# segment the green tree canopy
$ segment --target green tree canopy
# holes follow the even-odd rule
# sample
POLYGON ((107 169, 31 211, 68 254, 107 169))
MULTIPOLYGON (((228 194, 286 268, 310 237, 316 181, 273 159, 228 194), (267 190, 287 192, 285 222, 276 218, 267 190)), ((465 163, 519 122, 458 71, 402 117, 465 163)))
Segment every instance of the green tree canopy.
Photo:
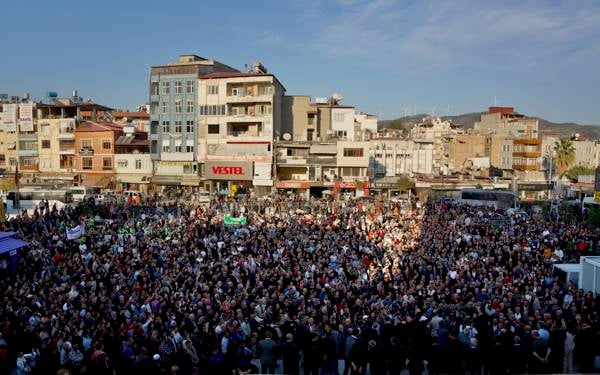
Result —
POLYGON ((578 177, 578 176, 587 175, 594 175, 595 173, 595 169, 591 167, 587 166, 574 166, 565 172, 565 176, 569 179, 573 181, 577 181, 578 177))
POLYGON ((567 138, 562 138, 556 141, 554 146, 555 158, 557 169, 558 175, 562 178, 575 161, 575 149, 571 140, 567 138))

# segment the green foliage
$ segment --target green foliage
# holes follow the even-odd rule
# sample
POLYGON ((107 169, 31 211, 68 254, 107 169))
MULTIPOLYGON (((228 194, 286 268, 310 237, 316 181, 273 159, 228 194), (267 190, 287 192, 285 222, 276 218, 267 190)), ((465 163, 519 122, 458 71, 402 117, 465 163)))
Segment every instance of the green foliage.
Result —
POLYGON ((598 207, 589 207, 587 215, 588 215, 587 220, 588 226, 592 229, 600 229, 600 208, 598 207))
POLYGON ((565 176, 571 180, 573 181, 577 181, 578 177, 578 176, 585 175, 594 175, 595 173, 595 169, 591 167, 585 166, 574 166, 565 172, 565 176))
POLYGON ((407 177, 402 177, 397 181, 396 185, 398 189, 402 191, 406 191, 414 188, 415 184, 415 182, 411 179, 407 177))
POLYGON ((575 160, 575 149, 571 140, 567 138, 562 138, 555 142, 554 146, 555 158, 557 169, 558 175, 562 178, 574 162, 575 160))

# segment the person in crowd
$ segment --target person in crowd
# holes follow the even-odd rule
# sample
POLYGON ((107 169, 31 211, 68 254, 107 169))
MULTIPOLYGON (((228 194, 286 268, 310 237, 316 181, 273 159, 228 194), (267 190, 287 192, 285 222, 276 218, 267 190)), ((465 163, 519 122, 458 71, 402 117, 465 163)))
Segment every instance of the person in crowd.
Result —
POLYGON ((338 373, 338 359, 344 359, 344 374, 420 372, 427 368, 439 372, 528 372, 540 371, 593 372, 599 328, 600 299, 552 276, 554 262, 578 262, 580 256, 599 254, 599 236, 582 221, 547 220, 542 217, 508 217, 499 209, 431 200, 412 210, 384 200, 343 202, 275 195, 268 199, 217 197, 208 205, 195 204, 192 192, 174 191, 136 201, 85 202, 59 209, 47 202, 35 213, 12 218, 0 224, 0 230, 13 232, 32 245, 20 251, 17 273, 0 279, 0 358, 2 370, 18 366, 26 355, 39 350, 34 371, 102 374, 135 373, 161 374, 226 373, 276 373, 281 359, 285 373, 338 373), (86 230, 76 239, 67 238, 66 229, 84 225, 86 230), (246 225, 224 225, 225 216, 246 218, 246 225))

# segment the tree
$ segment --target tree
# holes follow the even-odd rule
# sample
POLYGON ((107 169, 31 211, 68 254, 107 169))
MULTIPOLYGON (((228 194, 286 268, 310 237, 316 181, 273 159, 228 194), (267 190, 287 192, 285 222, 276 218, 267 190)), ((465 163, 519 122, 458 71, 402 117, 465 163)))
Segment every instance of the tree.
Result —
POLYGON ((578 180, 578 176, 587 175, 587 176, 592 175, 592 177, 595 173, 595 169, 591 167, 587 166, 583 166, 579 165, 580 166, 575 166, 571 168, 565 172, 565 176, 569 179, 573 181, 577 181, 578 180))
POLYGON ((592 207, 588 209, 588 215, 587 220, 588 226, 592 229, 596 229, 600 228, 600 208, 596 207, 592 207))
POLYGON ((406 191, 410 190, 414 188, 415 184, 413 180, 407 177, 402 177, 397 181, 396 185, 398 189, 402 191, 406 191))
POLYGON ((575 161, 575 149, 570 139, 566 138, 562 138, 555 142, 554 148, 556 165, 558 174, 561 179, 567 171, 575 161))

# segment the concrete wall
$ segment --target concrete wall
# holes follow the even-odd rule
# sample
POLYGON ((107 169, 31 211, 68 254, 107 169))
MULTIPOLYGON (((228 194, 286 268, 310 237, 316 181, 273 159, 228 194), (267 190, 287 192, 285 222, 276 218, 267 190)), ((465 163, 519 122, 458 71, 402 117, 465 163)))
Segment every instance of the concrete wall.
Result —
POLYGON ((308 112, 311 107, 310 104, 310 97, 306 96, 283 96, 282 116, 282 126, 281 134, 286 133, 291 133, 293 141, 307 141, 308 117, 308 112))
POLYGON ((485 157, 485 136, 479 135, 456 135, 449 144, 449 158, 455 169, 461 169, 467 158, 480 157, 485 157))

